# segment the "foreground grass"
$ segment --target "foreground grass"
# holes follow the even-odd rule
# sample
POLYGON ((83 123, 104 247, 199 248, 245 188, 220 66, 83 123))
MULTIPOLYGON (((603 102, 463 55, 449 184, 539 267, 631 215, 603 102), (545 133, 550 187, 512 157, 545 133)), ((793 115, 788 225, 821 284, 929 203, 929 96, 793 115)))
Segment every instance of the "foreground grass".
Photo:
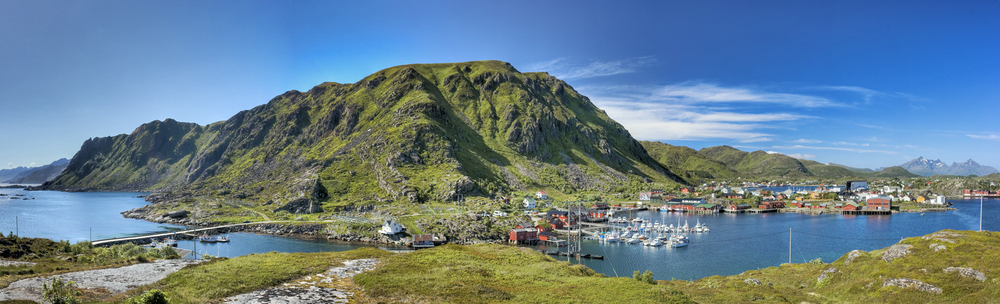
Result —
POLYGON ((882 258, 885 249, 863 253, 848 264, 847 254, 832 263, 787 264, 725 277, 714 276, 694 281, 660 281, 661 284, 679 289, 696 301, 714 303, 950 303, 1000 303, 1000 281, 997 277, 1000 272, 1000 233, 945 230, 936 235, 907 238, 899 243, 911 245, 910 254, 887 263, 882 258), (938 294, 918 290, 914 288, 882 287, 886 280, 900 278, 916 279, 942 289, 942 293, 938 294), (983 282, 943 271, 948 267, 968 267, 986 274, 986 278, 983 282), (823 271, 836 267, 836 272, 829 273, 828 278, 820 282, 817 278, 823 271), (930 244, 944 244, 946 249, 935 251, 930 248, 930 244), (747 284, 746 279, 758 279, 762 285, 747 284))
POLYGON ((158 289, 164 292, 172 303, 203 303, 282 284, 303 276, 324 272, 329 268, 335 266, 346 260, 368 258, 383 258, 393 254, 383 250, 372 248, 363 248, 344 252, 300 253, 277 253, 253 254, 230 259, 221 258, 188 267, 169 275, 160 281, 129 292, 126 296, 134 296, 151 289, 158 289))
POLYGON ((569 265, 525 248, 484 244, 467 246, 449 245, 385 258, 379 269, 357 275, 353 281, 365 291, 356 297, 359 302, 494 303, 687 303, 692 301, 672 288, 648 284, 629 278, 609 278, 581 265, 569 265))

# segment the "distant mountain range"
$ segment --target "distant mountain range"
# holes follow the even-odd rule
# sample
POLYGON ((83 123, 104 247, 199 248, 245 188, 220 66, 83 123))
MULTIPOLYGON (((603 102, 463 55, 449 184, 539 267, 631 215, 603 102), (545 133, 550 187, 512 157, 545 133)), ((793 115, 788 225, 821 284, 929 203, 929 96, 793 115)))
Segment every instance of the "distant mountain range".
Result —
POLYGON ((971 159, 961 163, 953 163, 949 166, 940 160, 932 160, 919 157, 899 166, 912 173, 923 176, 942 175, 953 175, 960 176, 975 175, 982 176, 1000 172, 994 167, 981 165, 971 159))
POLYGON ((718 146, 695 150, 687 147, 671 145, 659 142, 641 141, 643 146, 653 158, 675 173, 689 180, 742 177, 747 178, 759 178, 782 177, 788 178, 811 177, 836 179, 854 177, 860 178, 877 177, 914 177, 918 176, 898 167, 891 167, 876 171, 831 164, 824 164, 810 160, 801 160, 778 153, 770 153, 763 151, 745 152, 729 146, 718 146))
POLYGON ((69 165, 70 161, 66 157, 44 166, 36 167, 20 167, 9 169, 0 170, 0 183, 19 184, 40 184, 55 178, 69 165))

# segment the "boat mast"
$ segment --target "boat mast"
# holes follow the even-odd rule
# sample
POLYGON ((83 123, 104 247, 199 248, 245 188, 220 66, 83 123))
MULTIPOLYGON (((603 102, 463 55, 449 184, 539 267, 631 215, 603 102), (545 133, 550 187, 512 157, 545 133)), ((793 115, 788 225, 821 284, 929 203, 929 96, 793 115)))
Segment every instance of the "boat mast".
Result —
POLYGON ((983 213, 983 196, 980 196, 981 203, 980 218, 980 224, 979 231, 981 232, 983 231, 982 227, 983 213))

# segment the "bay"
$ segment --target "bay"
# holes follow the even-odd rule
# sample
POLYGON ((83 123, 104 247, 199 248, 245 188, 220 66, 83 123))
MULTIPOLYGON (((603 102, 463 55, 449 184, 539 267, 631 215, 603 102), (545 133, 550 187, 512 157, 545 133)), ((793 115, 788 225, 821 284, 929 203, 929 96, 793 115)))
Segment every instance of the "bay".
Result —
MULTIPOLYGON (((578 262, 609 276, 631 276, 633 271, 653 270, 655 279, 697 279, 714 275, 733 275, 749 270, 775 266, 788 262, 800 263, 819 258, 825 262, 831 262, 854 249, 868 251, 887 247, 906 237, 920 236, 944 229, 979 230, 979 200, 949 199, 958 210, 945 212, 901 213, 888 216, 847 216, 836 214, 813 215, 793 213, 695 215, 695 214, 640 211, 632 215, 668 224, 687 221, 691 226, 698 222, 709 225, 711 232, 688 234, 692 243, 686 248, 649 247, 624 244, 602 244, 595 241, 582 241, 582 252, 606 256, 605 260, 582 260, 578 262)), ((123 218, 119 212, 148 204, 143 199, 135 197, 145 193, 100 192, 74 193, 47 191, 24 191, 20 189, 0 189, 0 193, 9 195, 0 198, 0 232, 7 233, 19 228, 21 237, 38 237, 75 242, 89 240, 91 228, 95 239, 130 236, 183 229, 187 227, 123 218)), ((199 254, 230 257, 274 251, 296 252, 342 251, 369 246, 328 241, 290 238, 244 233, 229 233, 231 242, 213 244, 179 241, 179 248, 192 249, 196 246, 199 254)), ((1000 231, 1000 199, 984 200, 984 230, 1000 231)), ((377 246, 384 249, 397 250, 406 248, 377 246)))

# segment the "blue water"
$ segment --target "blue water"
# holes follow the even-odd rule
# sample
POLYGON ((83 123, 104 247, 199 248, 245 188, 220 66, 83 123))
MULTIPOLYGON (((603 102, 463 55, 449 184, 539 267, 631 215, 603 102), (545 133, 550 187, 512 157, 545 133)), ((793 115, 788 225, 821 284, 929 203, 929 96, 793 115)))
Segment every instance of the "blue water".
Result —
MULTIPOLYGON (((920 236, 944 229, 979 230, 979 200, 951 200, 959 210, 943 212, 903 213, 887 216, 810 215, 793 213, 694 215, 684 213, 638 212, 633 215, 668 224, 687 221, 692 226, 698 221, 709 226, 712 232, 688 234, 692 243, 686 248, 649 247, 624 244, 605 244, 583 240, 583 252, 607 256, 605 260, 581 260, 583 264, 609 276, 630 276, 634 270, 652 270, 656 279, 696 279, 714 275, 731 275, 754 269, 776 266, 789 261, 789 229, 791 229, 791 261, 797 263, 806 262, 817 258, 830 262, 855 249, 868 251, 887 247, 905 237, 920 236)), ((21 236, 46 238, 76 242, 90 239, 89 229, 93 228, 93 239, 101 239, 176 230, 184 227, 123 218, 119 212, 145 205, 143 199, 134 197, 142 193, 70 193, 45 191, 29 192, 18 189, 0 189, 0 193, 25 195, 29 200, 13 200, 8 197, 0 197, 0 230, 5 234, 16 229, 14 220, 17 216, 21 236)), ((364 246, 321 240, 306 240, 245 233, 228 234, 232 242, 219 244, 197 243, 198 254, 233 257, 252 253, 342 251, 364 246)), ((984 200, 984 230, 1000 231, 1000 199, 984 200)), ((194 249, 194 241, 179 241, 179 248, 194 249)), ((381 247, 387 249, 404 249, 396 247, 381 247)))
MULTIPOLYGON (((868 251, 887 247, 906 237, 920 236, 944 229, 979 230, 979 200, 951 200, 959 210, 942 212, 906 213, 876 216, 856 216, 833 214, 813 215, 793 213, 735 214, 696 215, 683 213, 649 212, 637 212, 633 216, 676 225, 679 218, 682 226, 685 220, 693 227, 698 220, 712 229, 707 233, 689 233, 690 245, 684 248, 650 247, 620 243, 603 244, 595 241, 582 241, 582 252, 606 256, 605 260, 580 260, 582 264, 610 276, 631 276, 634 270, 652 270, 656 279, 680 279, 691 280, 714 275, 734 275, 749 270, 770 267, 789 262, 789 229, 791 229, 791 263, 802 263, 818 258, 830 263, 853 249, 868 251)), ((983 230, 1000 231, 1000 199, 984 200, 983 230)), ((556 250, 540 245, 541 249, 556 250)))

